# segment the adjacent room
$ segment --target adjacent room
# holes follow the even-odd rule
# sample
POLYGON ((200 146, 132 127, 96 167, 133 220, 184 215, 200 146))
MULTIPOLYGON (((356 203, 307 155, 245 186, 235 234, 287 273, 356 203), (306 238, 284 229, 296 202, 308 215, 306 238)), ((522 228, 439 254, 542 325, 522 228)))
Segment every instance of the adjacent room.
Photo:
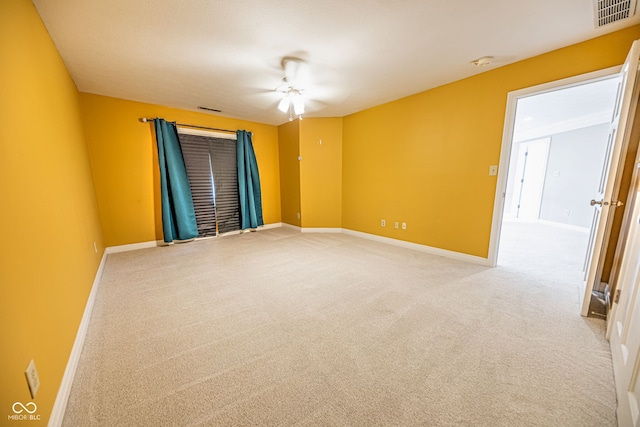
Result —
POLYGON ((610 121, 618 90, 619 80, 618 76, 585 82, 587 83, 529 95, 518 101, 514 121, 514 131, 505 198, 498 265, 551 276, 563 277, 567 285, 577 287, 582 283, 589 239, 589 233, 593 220, 593 209, 588 202, 598 191, 601 175, 593 172, 602 170, 605 163, 610 121))
POLYGON ((640 135, 637 81, 640 27, 635 1, 548 0, 535 2, 407 0, 291 2, 168 0, 8 0, 0 2, 0 192, 6 241, 0 250, 0 424, 10 426, 155 426, 160 425, 253 426, 637 425, 638 315, 638 178, 636 155, 640 135), (528 103, 561 87, 577 89, 588 80, 610 85, 606 95, 567 94, 571 111, 563 118, 556 99, 527 108, 528 103), (578 232, 580 250, 543 242, 534 256, 532 242, 542 236, 531 225, 550 227, 555 238, 578 232), (556 260, 550 272, 530 262, 537 257, 556 260), (588 262, 575 271, 572 259, 584 248, 588 262), (575 110, 609 102, 609 112, 575 110), (593 314, 592 305, 603 300, 604 315, 593 314), (599 186, 593 195, 577 183, 599 186))

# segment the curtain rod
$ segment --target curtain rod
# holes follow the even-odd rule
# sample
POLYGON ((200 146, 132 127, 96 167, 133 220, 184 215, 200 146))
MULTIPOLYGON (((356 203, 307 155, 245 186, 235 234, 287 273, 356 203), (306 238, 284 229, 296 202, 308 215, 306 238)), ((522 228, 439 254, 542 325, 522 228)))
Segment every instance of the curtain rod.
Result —
MULTIPOLYGON (((208 127, 196 125, 187 124, 179 123, 174 123, 178 126, 188 127, 202 129, 217 131, 235 133, 238 131, 234 130, 208 127)), ((155 119, 149 118, 144 117, 139 120, 144 123, 151 122, 155 119)))

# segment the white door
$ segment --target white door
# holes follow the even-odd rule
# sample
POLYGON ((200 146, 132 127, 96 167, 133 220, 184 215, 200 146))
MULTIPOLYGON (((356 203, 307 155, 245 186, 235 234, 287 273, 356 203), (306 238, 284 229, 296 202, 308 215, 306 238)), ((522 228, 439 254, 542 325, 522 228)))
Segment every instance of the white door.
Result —
POLYGON ((630 198, 634 199, 633 206, 624 213, 631 216, 627 242, 622 257, 616 292, 620 291, 619 300, 610 313, 612 330, 611 331, 610 342, 618 403, 618 420, 619 426, 640 426, 639 416, 640 404, 640 360, 639 356, 640 342, 640 298, 639 294, 640 284, 640 200, 639 196, 640 188, 640 176, 638 172, 638 163, 634 176, 630 198))
POLYGON ((612 205, 613 197, 617 196, 622 169, 621 164, 625 158, 631 126, 629 122, 633 116, 630 112, 631 107, 635 107, 638 98, 636 91, 640 53, 640 41, 636 40, 633 44, 621 72, 618 94, 610 127, 607 153, 601 174, 600 187, 598 193, 592 201, 594 208, 594 213, 585 266, 585 291, 583 299, 581 314, 587 316, 594 284, 600 279, 602 265, 604 261, 603 250, 608 240, 610 229, 610 220, 613 216, 612 205))

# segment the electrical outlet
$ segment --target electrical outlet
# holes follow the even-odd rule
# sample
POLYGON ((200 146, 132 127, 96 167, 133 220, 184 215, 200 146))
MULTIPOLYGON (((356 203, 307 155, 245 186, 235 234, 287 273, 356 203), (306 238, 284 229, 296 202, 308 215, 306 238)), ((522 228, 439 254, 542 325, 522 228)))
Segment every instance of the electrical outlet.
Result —
POLYGON ((402 222, 402 229, 405 230, 407 229, 407 225, 406 222, 402 222))
POLYGON ((301 218, 301 214, 299 213, 296 214, 297 219, 300 219, 301 218))
POLYGON ((25 372, 30 392, 32 399, 34 399, 38 390, 40 385, 40 381, 37 373, 34 360, 32 359, 29 364, 25 372))
POLYGON ((396 221, 394 225, 395 225, 395 229, 399 229, 399 222, 396 221))
POLYGON ((95 253, 98 253, 97 245, 95 241, 93 243, 95 253))
POLYGON ((386 221, 387 220, 383 219, 381 221, 381 227, 385 227, 386 225, 386 221))

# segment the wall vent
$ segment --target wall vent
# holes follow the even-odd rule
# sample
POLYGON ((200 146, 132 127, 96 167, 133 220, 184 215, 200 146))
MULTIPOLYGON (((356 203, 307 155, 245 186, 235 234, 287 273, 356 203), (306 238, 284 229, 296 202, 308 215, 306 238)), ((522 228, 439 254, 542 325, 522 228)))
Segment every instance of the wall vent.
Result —
POLYGON ((595 23, 595 27, 597 28, 632 17, 635 13, 636 4, 636 0, 593 0, 595 23))

